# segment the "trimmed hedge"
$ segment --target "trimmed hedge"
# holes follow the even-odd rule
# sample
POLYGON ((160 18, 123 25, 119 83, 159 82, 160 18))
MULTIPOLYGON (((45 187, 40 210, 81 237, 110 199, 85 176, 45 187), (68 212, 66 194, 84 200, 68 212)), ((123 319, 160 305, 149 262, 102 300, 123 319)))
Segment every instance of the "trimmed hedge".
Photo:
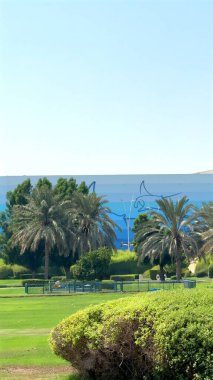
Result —
POLYGON ((130 297, 87 308, 65 319, 51 331, 50 342, 53 350, 56 354, 69 361, 81 372, 82 376, 86 373, 90 375, 92 379, 101 380, 109 379, 114 380, 157 380, 161 379, 192 380, 211 380, 213 376, 213 298, 211 289, 193 290, 178 290, 130 297))
POLYGON ((143 265, 138 265, 138 257, 136 253, 135 252, 123 251, 117 251, 112 255, 110 265, 109 271, 111 275, 116 275, 134 273, 138 274, 144 272, 143 268, 146 268, 145 264, 143 265))
POLYGON ((110 280, 117 281, 135 281, 135 275, 111 275, 110 278, 110 280))
POLYGON ((89 374, 93 380, 140 380, 144 379, 149 380, 172 379, 181 380, 211 380, 213 376, 213 298, 211 289, 191 290, 180 290, 134 296, 87 308, 65 319, 51 331, 50 341, 52 348, 55 353, 68 361, 84 375, 89 374))

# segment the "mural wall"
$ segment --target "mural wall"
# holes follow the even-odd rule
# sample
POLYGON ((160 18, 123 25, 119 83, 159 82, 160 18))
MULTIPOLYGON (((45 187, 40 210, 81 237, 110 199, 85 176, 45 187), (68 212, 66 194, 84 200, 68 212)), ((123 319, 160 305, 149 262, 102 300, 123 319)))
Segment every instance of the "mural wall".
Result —
MULTIPOLYGON (((109 202, 112 213, 111 217, 121 226, 122 232, 118 234, 118 247, 122 245, 125 247, 128 242, 132 240, 132 234, 131 229, 134 220, 139 213, 145 212, 156 208, 155 200, 159 198, 164 198, 171 197, 175 200, 185 195, 189 198, 191 202, 200 207, 203 202, 213 201, 213 174, 192 174, 190 175, 125 175, 69 176, 62 176, 66 178, 74 177, 79 184, 83 180, 90 187, 90 191, 95 191, 99 194, 105 195, 109 202)), ((30 178, 33 185, 37 182, 40 176, 13 176, 0 177, 0 210, 5 209, 6 197, 7 191, 13 190, 19 183, 23 182, 26 178, 30 178)), ((55 184, 60 176, 47 176, 50 181, 55 184)))

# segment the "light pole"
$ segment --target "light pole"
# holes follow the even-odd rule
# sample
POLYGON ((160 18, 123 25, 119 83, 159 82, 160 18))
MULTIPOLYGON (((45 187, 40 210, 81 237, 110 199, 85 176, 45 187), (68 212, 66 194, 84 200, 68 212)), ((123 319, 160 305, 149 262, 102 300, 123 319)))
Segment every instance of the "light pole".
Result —
POLYGON ((127 216, 127 211, 125 203, 122 199, 121 202, 122 200, 125 216, 125 220, 127 228, 127 248, 130 252, 131 243, 130 242, 130 224, 132 209, 133 202, 135 202, 132 195, 132 200, 130 202, 128 217, 127 216))

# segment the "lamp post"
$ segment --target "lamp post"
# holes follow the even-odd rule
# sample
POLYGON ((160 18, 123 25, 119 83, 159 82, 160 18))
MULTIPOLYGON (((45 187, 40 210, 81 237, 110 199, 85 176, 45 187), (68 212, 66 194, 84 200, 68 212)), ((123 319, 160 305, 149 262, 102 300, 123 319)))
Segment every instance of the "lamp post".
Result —
MULTIPOLYGON (((133 202, 135 202, 132 195, 132 200, 130 202, 128 217, 127 216, 127 211, 125 203, 122 199, 121 202, 122 200, 125 216, 125 220, 127 228, 127 249, 130 251, 130 248, 132 244, 130 242, 130 224, 132 209, 133 202)), ((126 245, 126 244, 122 244, 125 245, 126 245)))

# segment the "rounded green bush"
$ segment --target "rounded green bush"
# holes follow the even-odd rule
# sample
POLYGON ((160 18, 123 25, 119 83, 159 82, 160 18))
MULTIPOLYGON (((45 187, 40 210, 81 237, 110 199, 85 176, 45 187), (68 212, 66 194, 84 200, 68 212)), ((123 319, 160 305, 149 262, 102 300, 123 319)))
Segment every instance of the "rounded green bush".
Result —
POLYGON ((158 380, 162 379, 191 380, 209 380, 213 378, 213 298, 211 289, 195 290, 185 290, 172 291, 155 293, 130 297, 87 308, 65 319, 52 330, 50 340, 53 351, 58 355, 69 361, 83 374, 88 373, 92 379, 113 380, 158 380))

